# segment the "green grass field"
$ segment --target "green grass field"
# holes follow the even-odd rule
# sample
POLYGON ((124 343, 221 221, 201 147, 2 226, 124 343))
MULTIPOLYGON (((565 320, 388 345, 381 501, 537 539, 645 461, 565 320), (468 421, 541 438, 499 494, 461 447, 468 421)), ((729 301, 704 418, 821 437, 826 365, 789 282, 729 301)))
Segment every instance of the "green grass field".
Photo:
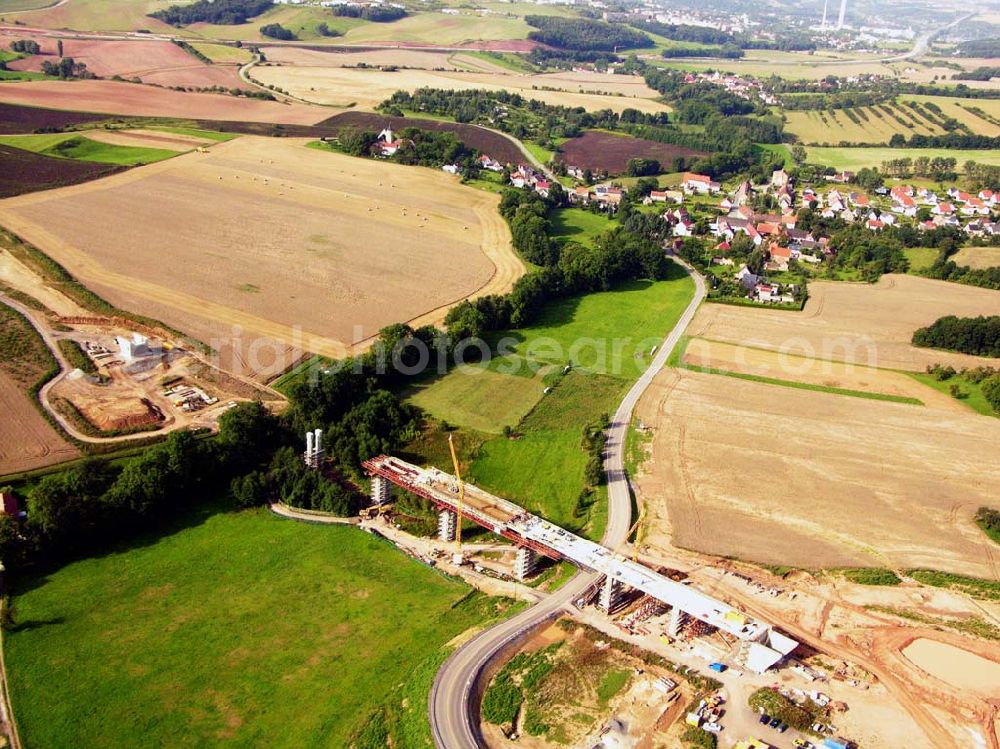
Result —
POLYGON ((0 136, 0 144, 6 145, 54 157, 103 163, 131 166, 157 162, 178 155, 178 151, 117 145, 95 141, 82 136, 77 133, 59 133, 52 134, 0 136))
POLYGON ((909 158, 913 159, 925 156, 932 158, 943 156, 955 158, 960 166, 968 160, 983 164, 1000 165, 1000 149, 988 149, 978 150, 898 148, 880 147, 863 148, 842 147, 807 147, 807 162, 815 164, 856 171, 864 167, 878 167, 885 161, 894 159, 909 158))
POLYGON ((187 135, 208 140, 219 142, 223 142, 231 140, 239 136, 238 134, 207 130, 189 127, 173 126, 152 126, 148 129, 153 129, 176 134, 187 135))
POLYGON ((650 350, 659 343, 676 321, 693 294, 693 282, 677 265, 675 278, 657 282, 641 281, 628 283, 612 291, 592 294, 579 298, 559 299, 547 305, 542 315, 533 325, 507 334, 515 341, 514 351, 528 358, 560 364, 572 363, 598 373, 610 374, 630 380, 638 376, 650 361, 650 350))
POLYGON ((446 642, 509 605, 471 593, 468 587, 404 556, 388 544, 353 528, 303 524, 276 518, 263 509, 228 513, 214 507, 190 513, 164 530, 104 554, 21 579, 15 591, 15 623, 6 636, 6 659, 14 707, 24 745, 39 749, 60 747, 195 746, 346 747, 367 722, 365 746, 432 747, 426 715, 427 692, 446 642))
POLYGON ((55 4, 59 0, 0 0, 0 14, 18 12, 28 10, 33 10, 47 7, 55 4))
POLYGON ((316 30, 318 25, 325 22, 329 28, 344 33, 359 26, 376 25, 357 19, 333 16, 329 9, 316 6, 277 5, 264 13, 241 25, 226 25, 200 24, 186 28, 180 33, 205 39, 213 39, 251 41, 269 41, 258 32, 262 25, 277 23, 293 32, 298 40, 326 41, 335 42, 341 37, 321 37, 316 30))
POLYGON ((1000 413, 995 411, 983 393, 980 385, 970 382, 959 374, 945 381, 938 380, 936 376, 925 373, 905 372, 911 377, 928 386, 945 394, 951 395, 951 386, 956 385, 964 397, 956 399, 980 414, 1000 418, 1000 413))
MULTIPOLYGON (((124 31, 142 29, 184 34, 146 15, 151 12, 174 5, 176 0, 71 0, 61 5, 56 2, 36 0, 0 0, 0 13, 13 13, 15 5, 23 6, 30 5, 34 8, 44 8, 22 16, 18 19, 33 27, 68 29, 80 31, 124 31)), ((7 15, 7 22, 13 21, 14 17, 7 15)))
POLYGON ((909 262, 909 272, 914 273, 929 268, 935 261, 939 254, 939 250, 927 247, 915 247, 913 248, 904 248, 903 252, 909 262))
POLYGON ((207 57, 214 63, 234 63, 243 64, 251 61, 252 55, 250 51, 246 48, 220 44, 202 43, 196 42, 190 45, 199 52, 207 57))
POLYGON ((522 19, 496 16, 463 15, 453 15, 431 12, 420 12, 391 23, 364 23, 353 28, 340 40, 347 43, 381 41, 420 42, 439 45, 452 45, 467 41, 525 39, 531 28, 522 19))
MULTIPOLYGON (((557 366, 541 380, 526 375, 500 374, 501 369, 517 359, 509 356, 491 364, 488 372, 475 377, 451 374, 420 387, 409 399, 437 417, 464 428, 458 442, 469 481, 501 496, 507 497, 567 528, 599 539, 606 521, 606 495, 602 486, 581 504, 588 455, 582 443, 582 428, 613 412, 629 384, 649 364, 649 351, 672 328, 693 294, 693 281, 678 268, 678 276, 659 282, 632 282, 613 291, 551 302, 535 326, 507 334, 523 357, 557 366), (494 436, 507 424, 515 428, 516 438, 494 436), (574 369, 567 374, 561 373, 572 350, 574 369), (551 393, 542 394, 542 385, 551 385, 551 393), (596 355, 603 348, 607 355, 596 355)), ((408 447, 414 459, 448 469, 450 462, 440 433, 432 440, 428 434, 408 447)))
POLYGON ((519 439, 497 438, 483 444, 468 476, 470 482, 511 500, 563 527, 578 531, 583 530, 586 519, 573 515, 582 486, 587 457, 580 444, 581 437, 580 428, 525 432, 519 439))
POLYGON ((551 213, 550 218, 552 229, 551 236, 561 242, 572 241, 582 244, 590 245, 598 235, 617 225, 617 222, 608 219, 607 215, 594 213, 578 208, 565 208, 551 213))
POLYGON ((408 401, 449 424, 465 426, 483 432, 499 434, 505 426, 516 426, 542 397, 546 374, 552 370, 553 366, 542 366, 533 374, 527 369, 527 363, 515 357, 493 361, 490 366, 479 365, 455 368, 443 377, 416 384, 407 395, 408 401), (506 375, 497 369, 507 363, 519 368, 521 376, 506 375))

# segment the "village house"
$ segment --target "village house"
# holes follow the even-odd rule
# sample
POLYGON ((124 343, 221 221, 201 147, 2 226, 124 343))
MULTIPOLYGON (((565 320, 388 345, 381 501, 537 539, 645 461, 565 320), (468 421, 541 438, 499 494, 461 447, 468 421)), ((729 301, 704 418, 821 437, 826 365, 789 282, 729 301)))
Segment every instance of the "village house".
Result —
POLYGON ((721 187, 720 183, 712 181, 709 176, 690 173, 684 173, 681 186, 684 192, 688 194, 716 194, 720 191, 721 187))
POLYGON ((491 171, 498 172, 502 172, 504 168, 504 165, 485 154, 480 157, 479 162, 481 168, 491 171))

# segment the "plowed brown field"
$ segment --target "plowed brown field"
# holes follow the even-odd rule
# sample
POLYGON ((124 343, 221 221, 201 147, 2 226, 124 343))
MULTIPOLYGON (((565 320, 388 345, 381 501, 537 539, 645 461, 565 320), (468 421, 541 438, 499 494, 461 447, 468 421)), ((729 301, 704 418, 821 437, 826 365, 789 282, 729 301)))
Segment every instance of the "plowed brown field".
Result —
POLYGON ((0 82, 0 101, 37 107, 123 115, 154 116, 216 120, 226 120, 309 125, 329 117, 332 110, 297 104, 287 104, 215 94, 178 92, 173 90, 114 81, 90 80, 65 82, 47 81, 0 82))
POLYGON ((211 344, 217 350, 235 352, 227 364, 263 374, 286 365, 287 346, 339 357, 366 341, 385 325, 399 321, 439 322, 448 306, 469 295, 504 292, 525 270, 511 249, 509 233, 496 208, 497 196, 462 186, 445 173, 316 151, 295 140, 247 137, 213 146, 209 153, 192 153, 96 183, 89 189, 66 189, 0 202, 0 222, 46 251, 79 278, 116 304, 148 313, 211 344), (270 344, 281 342, 276 354, 270 344))
MULTIPOLYGON (((106 78, 116 75, 126 78, 138 77, 145 83, 154 83, 166 86, 208 87, 217 85, 229 87, 251 88, 239 80, 237 65, 213 65, 204 63, 171 42, 165 41, 129 41, 67 38, 63 40, 63 55, 86 64, 89 70, 99 77, 106 78)), ((42 53, 8 63, 9 69, 39 71, 44 60, 55 61, 57 53, 56 38, 37 38, 42 53)))

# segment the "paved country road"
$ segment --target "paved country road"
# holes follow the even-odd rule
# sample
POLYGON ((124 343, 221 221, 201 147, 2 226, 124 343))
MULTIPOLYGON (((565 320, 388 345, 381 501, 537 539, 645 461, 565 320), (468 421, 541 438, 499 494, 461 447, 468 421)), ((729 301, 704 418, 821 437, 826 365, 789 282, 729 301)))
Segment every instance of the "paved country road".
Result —
MULTIPOLYGON (((580 571, 559 590, 516 616, 482 632, 453 653, 437 673, 429 699, 430 722, 437 749, 476 749, 484 745, 479 726, 479 702, 484 684, 478 683, 485 666, 540 624, 552 619, 600 578, 600 574, 580 571)), ((691 321, 706 292, 704 280, 692 267, 676 259, 692 277, 695 283, 695 294, 679 320, 667 336, 650 365, 632 386, 615 413, 608 434, 605 462, 609 500, 608 523, 600 543, 614 550, 626 539, 631 523, 631 495, 624 465, 625 438, 634 407, 655 376, 659 372, 691 321)))

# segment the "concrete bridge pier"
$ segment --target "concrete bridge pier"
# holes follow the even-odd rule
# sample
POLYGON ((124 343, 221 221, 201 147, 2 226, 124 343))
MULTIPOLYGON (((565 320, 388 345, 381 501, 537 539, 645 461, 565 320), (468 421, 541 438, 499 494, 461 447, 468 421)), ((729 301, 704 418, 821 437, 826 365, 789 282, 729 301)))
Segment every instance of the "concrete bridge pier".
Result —
POLYGON ((534 570, 537 559, 536 553, 530 548, 522 546, 517 549, 514 564, 514 575, 516 579, 522 582, 528 578, 534 570))
POLYGON ((389 501, 391 496, 390 491, 391 486, 390 482, 381 476, 376 475, 371 478, 371 488, 370 497, 372 506, 379 506, 384 504, 389 501))
POLYGON ((679 636, 681 628, 686 620, 687 616, 680 608, 674 606, 671 611, 667 627, 667 635, 675 639, 679 636))
POLYGON ((455 540, 456 536, 456 523, 457 519, 455 513, 449 510, 442 510, 439 512, 438 535, 439 540, 443 542, 450 542, 455 540))
POLYGON ((622 589, 622 584, 618 581, 610 577, 606 577, 599 594, 598 607, 606 613, 610 613, 619 605, 622 589))

